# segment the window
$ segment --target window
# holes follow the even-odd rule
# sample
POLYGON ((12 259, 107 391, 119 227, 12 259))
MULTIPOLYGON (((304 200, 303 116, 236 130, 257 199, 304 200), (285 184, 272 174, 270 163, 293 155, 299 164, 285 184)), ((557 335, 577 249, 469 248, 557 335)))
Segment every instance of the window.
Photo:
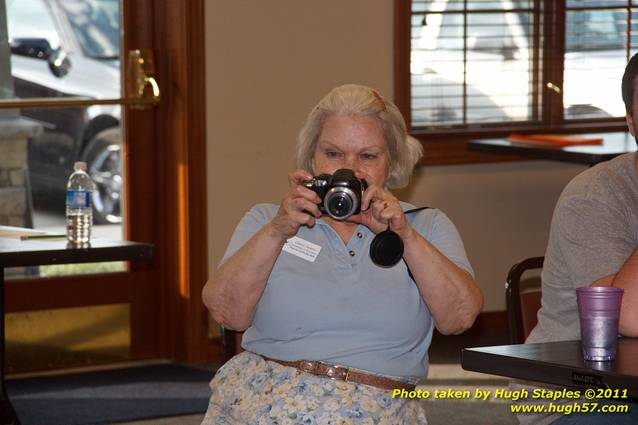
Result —
MULTIPOLYGON (((115 0, 6 0, 7 21, 5 29, 10 40, 11 55, 10 60, 12 80, 8 97, 28 98, 81 96, 96 99, 112 99, 120 97, 120 2, 115 0)), ((121 109, 119 105, 92 105, 88 107, 25 108, 20 111, 21 116, 41 128, 40 134, 29 139, 27 146, 29 187, 35 208, 34 226, 58 233, 65 231, 64 198, 66 182, 75 161, 81 160, 87 162, 89 172, 97 187, 92 200, 94 223, 94 235, 116 239, 122 236, 121 195, 126 184, 121 165, 121 109)))
POLYGON ((417 137, 429 140, 465 139, 486 136, 503 136, 513 131, 607 131, 624 129, 624 108, 620 93, 620 82, 625 65, 638 46, 638 0, 432 0, 397 1, 396 99, 417 137))
POLYGON ((533 118, 530 84, 533 56, 530 47, 533 43, 531 36, 533 31, 529 23, 533 12, 529 7, 513 12, 502 13, 509 2, 474 3, 475 9, 469 11, 462 1, 435 2, 413 1, 410 72, 411 76, 411 119, 413 127, 432 129, 460 126, 529 120, 533 118))
POLYGON ((620 84, 623 71, 628 60, 636 51, 638 27, 638 8, 629 7, 631 2, 638 6, 638 2, 624 1, 577 1, 569 0, 567 4, 565 15, 565 40, 563 90, 564 115, 565 120, 585 118, 623 117, 626 113, 620 97, 620 84))

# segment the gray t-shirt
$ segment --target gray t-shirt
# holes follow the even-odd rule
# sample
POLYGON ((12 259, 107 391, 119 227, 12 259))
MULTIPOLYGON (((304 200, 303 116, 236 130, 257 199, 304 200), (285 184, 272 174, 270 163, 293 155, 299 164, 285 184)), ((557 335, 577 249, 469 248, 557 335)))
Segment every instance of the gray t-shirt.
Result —
POLYGON ((580 339, 580 330, 575 292, 576 288, 590 285, 597 280, 617 273, 638 246, 638 178, 636 174, 636 153, 628 153, 590 168, 573 179, 566 187, 560 197, 554 212, 542 275, 542 306, 538 313, 538 323, 527 339, 526 343, 580 339))
MULTIPOLYGON (((403 261, 392 267, 384 268, 373 264, 369 255, 370 244, 375 235, 365 226, 359 225, 348 243, 344 244, 336 232, 321 218, 314 227, 301 226, 296 236, 321 248, 314 262, 285 250, 281 251, 269 276, 266 287, 257 305, 254 320, 243 336, 242 347, 246 350, 281 360, 317 360, 356 368, 378 374, 417 380, 427 376, 428 360, 427 351, 430 344, 434 324, 431 315, 403 261)), ((460 267, 473 274, 458 232, 450 220, 440 210, 429 209, 406 215, 411 225, 443 254, 460 267)), ((233 234, 222 263, 233 254, 255 233, 276 215, 279 206, 268 204, 260 204, 252 208, 241 221, 233 234)), ((402 203, 404 210, 411 208, 410 204, 402 203)))

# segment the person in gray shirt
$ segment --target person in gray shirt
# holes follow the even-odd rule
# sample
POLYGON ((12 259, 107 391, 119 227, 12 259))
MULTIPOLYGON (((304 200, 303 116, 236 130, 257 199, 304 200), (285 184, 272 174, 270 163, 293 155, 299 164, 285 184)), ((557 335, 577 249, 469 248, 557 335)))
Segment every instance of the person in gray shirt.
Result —
MULTIPOLYGON (((614 286, 624 289, 620 315, 619 330, 622 336, 638 337, 638 165, 636 153, 627 153, 588 169, 573 179, 562 192, 554 211, 542 274, 542 305, 538 313, 538 322, 525 341, 529 343, 580 339, 580 329, 575 288, 589 286, 614 286)), ((520 423, 551 423, 564 425, 581 423, 600 424, 621 424, 638 423, 638 409, 636 405, 625 400, 615 400, 629 405, 630 413, 576 413, 548 418, 537 415, 519 415, 520 423)), ((622 95, 626 110, 626 119, 629 131, 635 138, 638 134, 638 92, 635 88, 638 71, 638 55, 634 55, 627 65, 622 81, 622 95)))
POLYGON ((203 424, 326 423, 427 424, 422 405, 408 394, 415 394, 414 384, 428 374, 428 351, 434 327, 444 334, 459 333, 471 326, 484 302, 457 230, 443 212, 432 208, 406 215, 405 211, 413 206, 399 201, 387 188, 405 186, 422 152, 419 142, 407 135, 405 122, 396 106, 369 87, 349 84, 335 88, 311 111, 297 141, 297 169, 289 174, 289 188, 280 204, 258 204, 250 210, 238 224, 219 268, 203 289, 203 300, 216 321, 227 328, 245 331, 241 345, 246 351, 232 358, 219 370, 211 383, 212 395, 203 424), (362 194, 360 211, 342 220, 319 209, 320 196, 306 185, 317 175, 332 175, 338 170, 346 170, 369 185, 362 194), (369 253, 378 235, 390 229, 405 248, 393 264, 380 263, 369 253))
MULTIPOLYGON (((580 331, 575 293, 575 288, 586 286, 616 286, 624 289, 619 327, 621 335, 634 337, 638 336, 638 245, 638 182, 636 153, 628 153, 591 168, 580 174, 567 185, 560 197, 554 212, 542 275, 542 306, 538 313, 538 323, 525 342, 535 342, 580 339, 580 331)), ((638 55, 634 55, 626 67, 622 82, 622 95, 626 109, 626 120, 630 132, 635 138, 638 133, 638 108, 633 107, 638 99, 638 93, 635 89, 635 78, 638 73, 638 55)))

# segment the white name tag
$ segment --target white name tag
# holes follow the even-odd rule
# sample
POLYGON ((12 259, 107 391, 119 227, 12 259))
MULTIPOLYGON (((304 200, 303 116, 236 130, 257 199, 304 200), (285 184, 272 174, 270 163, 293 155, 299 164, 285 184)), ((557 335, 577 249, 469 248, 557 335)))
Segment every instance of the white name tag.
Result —
POLYGON ((311 262, 314 262, 320 251, 322 247, 318 245, 295 236, 287 240, 282 249, 284 251, 301 258, 311 262))

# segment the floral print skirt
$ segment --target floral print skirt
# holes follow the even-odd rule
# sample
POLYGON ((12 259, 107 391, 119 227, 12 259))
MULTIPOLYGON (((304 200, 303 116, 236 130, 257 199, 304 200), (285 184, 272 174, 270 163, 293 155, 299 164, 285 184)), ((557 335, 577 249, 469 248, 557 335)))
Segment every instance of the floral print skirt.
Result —
POLYGON ((351 382, 338 381, 302 372, 296 369, 265 360, 261 356, 248 352, 244 352, 230 359, 216 374, 210 384, 212 392, 208 409, 201 425, 281 425, 285 424, 322 425, 427 425, 423 406, 416 400, 393 398, 391 391, 351 382))

